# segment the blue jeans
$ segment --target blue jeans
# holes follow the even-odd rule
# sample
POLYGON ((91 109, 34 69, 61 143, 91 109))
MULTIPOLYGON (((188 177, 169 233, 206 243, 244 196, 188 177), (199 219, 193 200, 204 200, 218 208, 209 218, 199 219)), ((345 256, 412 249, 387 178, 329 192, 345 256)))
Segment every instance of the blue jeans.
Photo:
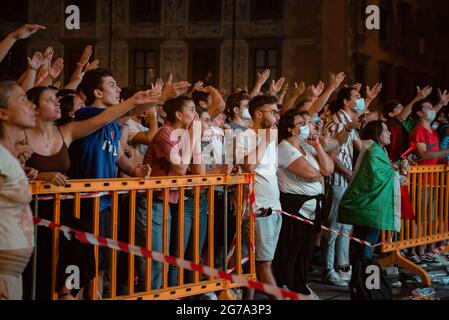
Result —
MULTIPOLYGON (((162 253, 163 249, 163 202, 154 198, 152 208, 152 249, 153 251, 162 253)), ((162 286, 162 263, 158 261, 152 260, 152 289, 160 289, 162 286)), ((170 245, 170 206, 168 209, 168 240, 170 245)))
MULTIPOLYGON (((353 233, 354 237, 368 242, 372 244, 377 244, 380 236, 380 230, 366 227, 354 226, 353 233)), ((354 246, 353 257, 353 265, 355 266, 357 262, 364 258, 371 259, 374 252, 374 248, 361 244, 357 242, 353 241, 352 244, 354 246)))
MULTIPOLYGON (((323 255, 323 262, 325 271, 334 269, 334 265, 343 266, 349 264, 349 248, 350 242, 348 237, 344 237, 331 232, 324 232, 322 245, 323 255)), ((342 224, 337 222, 339 205, 345 191, 346 191, 346 187, 338 186, 331 186, 332 198, 332 202, 328 217, 326 224, 327 226, 344 234, 349 236, 351 234, 352 226, 350 225, 342 224)))
MULTIPOLYGON (((193 261, 193 247, 194 249, 192 227, 194 220, 194 198, 187 197, 184 203, 184 246, 183 250, 186 260, 193 261), (188 245, 189 250, 185 251, 188 245)), ((208 201, 206 196, 200 196, 199 246, 200 259, 207 232, 208 210, 208 201)), ((179 257, 178 238, 178 211, 172 211, 172 222, 171 226, 172 230, 171 247, 170 256, 179 257)), ((178 283, 179 268, 171 265, 169 267, 168 282, 169 286, 176 286, 178 283)), ((185 273, 185 283, 193 282, 193 272, 186 270, 185 273)))

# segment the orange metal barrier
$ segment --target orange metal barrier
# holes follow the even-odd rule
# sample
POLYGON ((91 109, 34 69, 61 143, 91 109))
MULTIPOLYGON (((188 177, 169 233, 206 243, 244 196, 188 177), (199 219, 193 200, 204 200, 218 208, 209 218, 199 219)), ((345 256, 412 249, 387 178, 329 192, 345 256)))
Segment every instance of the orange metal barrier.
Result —
POLYGON ((449 206, 449 167, 444 165, 437 166, 416 166, 412 168, 409 174, 409 191, 415 216, 415 220, 406 220, 402 219, 400 233, 382 232, 382 242, 389 242, 381 247, 382 252, 391 254, 380 261, 380 264, 384 266, 395 264, 399 265, 407 269, 421 277, 423 283, 429 286, 431 282, 427 272, 401 255, 400 250, 426 245, 449 239, 449 222, 448 218, 449 206))
MULTIPOLYGON (((215 220, 214 204, 216 200, 214 194, 217 187, 222 187, 227 198, 227 191, 232 190, 236 205, 234 214, 236 238, 236 261, 242 261, 242 251, 249 242, 254 244, 254 221, 249 218, 249 238, 242 239, 242 213, 244 202, 244 194, 248 181, 248 175, 208 175, 204 176, 192 176, 152 178, 148 180, 130 179, 95 180, 71 180, 66 187, 57 187, 40 182, 32 183, 35 214, 41 216, 42 202, 52 202, 52 221, 60 223, 62 215, 71 215, 84 221, 90 221, 91 232, 99 236, 100 218, 100 196, 84 199, 85 193, 108 193, 112 199, 110 239, 136 244, 136 197, 143 197, 146 202, 146 242, 143 247, 152 250, 153 246, 152 239, 152 205, 155 200, 154 193, 162 194, 163 211, 162 222, 163 248, 162 253, 168 256, 170 243, 169 232, 169 193, 175 190, 179 192, 178 215, 179 219, 177 248, 184 248, 184 208, 186 191, 193 198, 194 208, 192 228, 193 252, 193 262, 200 263, 212 268, 224 267, 215 263, 217 254, 226 256, 224 252, 215 252, 214 224, 223 222, 215 220), (199 250, 200 224, 200 200, 208 202, 207 236, 203 247, 206 258, 202 260, 202 254, 199 250), (128 222, 126 239, 119 239, 119 221, 123 221, 124 214, 128 222), (85 201, 92 201, 89 212, 83 211, 85 201), (62 210, 64 201, 71 201, 70 210, 62 210), (119 209, 124 202, 128 210, 124 212, 119 209), (54 197, 54 200, 43 200, 49 196, 54 197), (69 197, 74 200, 65 200, 69 197)), ((225 290, 240 286, 229 281, 210 277, 204 278, 197 272, 193 272, 193 283, 185 283, 182 268, 178 272, 178 286, 168 287, 168 264, 164 263, 162 269, 162 287, 152 291, 152 265, 150 259, 146 259, 145 288, 143 292, 135 293, 134 286, 136 277, 135 268, 135 255, 128 254, 126 278, 127 293, 121 296, 117 296, 118 286, 117 279, 119 275, 118 260, 119 253, 115 250, 107 249, 110 253, 110 294, 108 299, 172 299, 214 291, 225 290)), ((37 247, 36 251, 52 249, 51 292, 53 301, 58 299, 57 287, 58 255, 59 239, 62 235, 56 230, 52 230, 52 244, 48 243, 45 248, 37 247)), ((236 263, 235 274, 255 280, 255 260, 253 251, 249 250, 248 272, 244 273, 241 263, 236 263)), ((96 263, 96 276, 91 285, 91 299, 98 300, 99 282, 99 248, 95 245, 94 252, 96 263)), ((184 258, 184 250, 179 250, 178 258, 184 258)))

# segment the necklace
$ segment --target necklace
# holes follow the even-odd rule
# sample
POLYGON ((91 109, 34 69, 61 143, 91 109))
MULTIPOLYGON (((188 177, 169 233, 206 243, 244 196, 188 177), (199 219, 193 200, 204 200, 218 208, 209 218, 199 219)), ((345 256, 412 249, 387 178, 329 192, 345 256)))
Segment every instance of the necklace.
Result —
POLYGON ((39 133, 40 134, 36 134, 36 137, 37 135, 42 145, 45 146, 45 147, 47 151, 50 147, 51 141, 51 139, 46 139, 45 136, 39 133))

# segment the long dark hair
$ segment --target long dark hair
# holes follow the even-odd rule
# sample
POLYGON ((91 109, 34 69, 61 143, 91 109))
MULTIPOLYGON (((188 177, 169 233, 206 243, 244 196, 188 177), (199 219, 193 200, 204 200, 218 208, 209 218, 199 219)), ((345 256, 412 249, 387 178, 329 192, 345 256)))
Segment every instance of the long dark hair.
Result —
POLYGON ((50 90, 52 90, 50 88, 43 86, 36 86, 38 87, 34 87, 28 90, 26 93, 28 100, 35 104, 37 109, 39 109, 39 101, 41 96, 45 91, 50 90))
POLYGON ((75 96, 73 95, 68 95, 59 99, 61 112, 61 118, 57 120, 55 122, 57 126, 61 126, 66 124, 72 121, 73 120, 71 115, 69 113, 73 111, 74 105, 74 100, 75 96))
POLYGON ((384 128, 383 125, 384 121, 379 120, 375 120, 370 122, 366 124, 362 132, 361 139, 364 140, 372 140, 380 144, 380 137, 382 133, 384 128))

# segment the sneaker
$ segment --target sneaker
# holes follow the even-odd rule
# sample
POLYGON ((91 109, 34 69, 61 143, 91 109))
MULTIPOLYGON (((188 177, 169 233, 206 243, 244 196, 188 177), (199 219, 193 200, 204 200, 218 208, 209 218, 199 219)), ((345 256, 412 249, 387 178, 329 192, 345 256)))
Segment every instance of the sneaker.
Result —
POLYGON ((200 300, 218 300, 217 296, 215 292, 211 292, 203 294, 200 298, 200 300))
POLYGON ((323 283, 341 287, 346 287, 348 286, 348 282, 341 279, 340 280, 339 274, 333 269, 322 275, 322 279, 323 283))
POLYGON ((399 271, 398 267, 394 266, 389 266, 384 269, 388 277, 389 276, 399 276, 399 271))
POLYGON ((435 253, 436 254, 427 254, 427 257, 431 258, 433 261, 433 266, 432 264, 428 264, 431 266, 434 267, 444 266, 448 266, 449 265, 449 261, 443 256, 439 254, 435 253))
MULTIPOLYGON (((443 266, 442 262, 439 261, 435 258, 428 255, 425 255, 421 257, 421 262, 429 267, 439 267, 443 266)), ((426 267, 421 267, 424 268, 426 267)))
POLYGON ((352 268, 353 267, 349 266, 349 270, 346 272, 345 272, 340 269, 338 270, 338 274, 341 280, 348 281, 350 281, 352 272, 352 268))
POLYGON ((392 282, 391 285, 392 288, 401 288, 402 286, 402 282, 400 281, 394 281, 396 282, 392 282))
POLYGON ((243 293, 242 289, 238 288, 235 288, 231 290, 233 291, 236 301, 237 300, 242 300, 243 294, 243 293))
POLYGON ((427 262, 425 259, 425 256, 419 256, 415 254, 416 255, 410 256, 405 257, 412 262, 416 265, 417 265, 422 268, 426 268, 428 267, 427 262))
POLYGON ((420 267, 424 269, 429 267, 429 262, 430 264, 433 260, 424 255, 418 257, 419 261, 417 264, 420 267))
POLYGON ((310 292, 310 296, 318 300, 319 300, 319 298, 317 294, 312 290, 308 284, 306 284, 306 286, 309 290, 310 292))
POLYGON ((406 258, 415 264, 419 264, 421 262, 421 258, 417 255, 416 254, 412 256, 407 256, 406 258))

